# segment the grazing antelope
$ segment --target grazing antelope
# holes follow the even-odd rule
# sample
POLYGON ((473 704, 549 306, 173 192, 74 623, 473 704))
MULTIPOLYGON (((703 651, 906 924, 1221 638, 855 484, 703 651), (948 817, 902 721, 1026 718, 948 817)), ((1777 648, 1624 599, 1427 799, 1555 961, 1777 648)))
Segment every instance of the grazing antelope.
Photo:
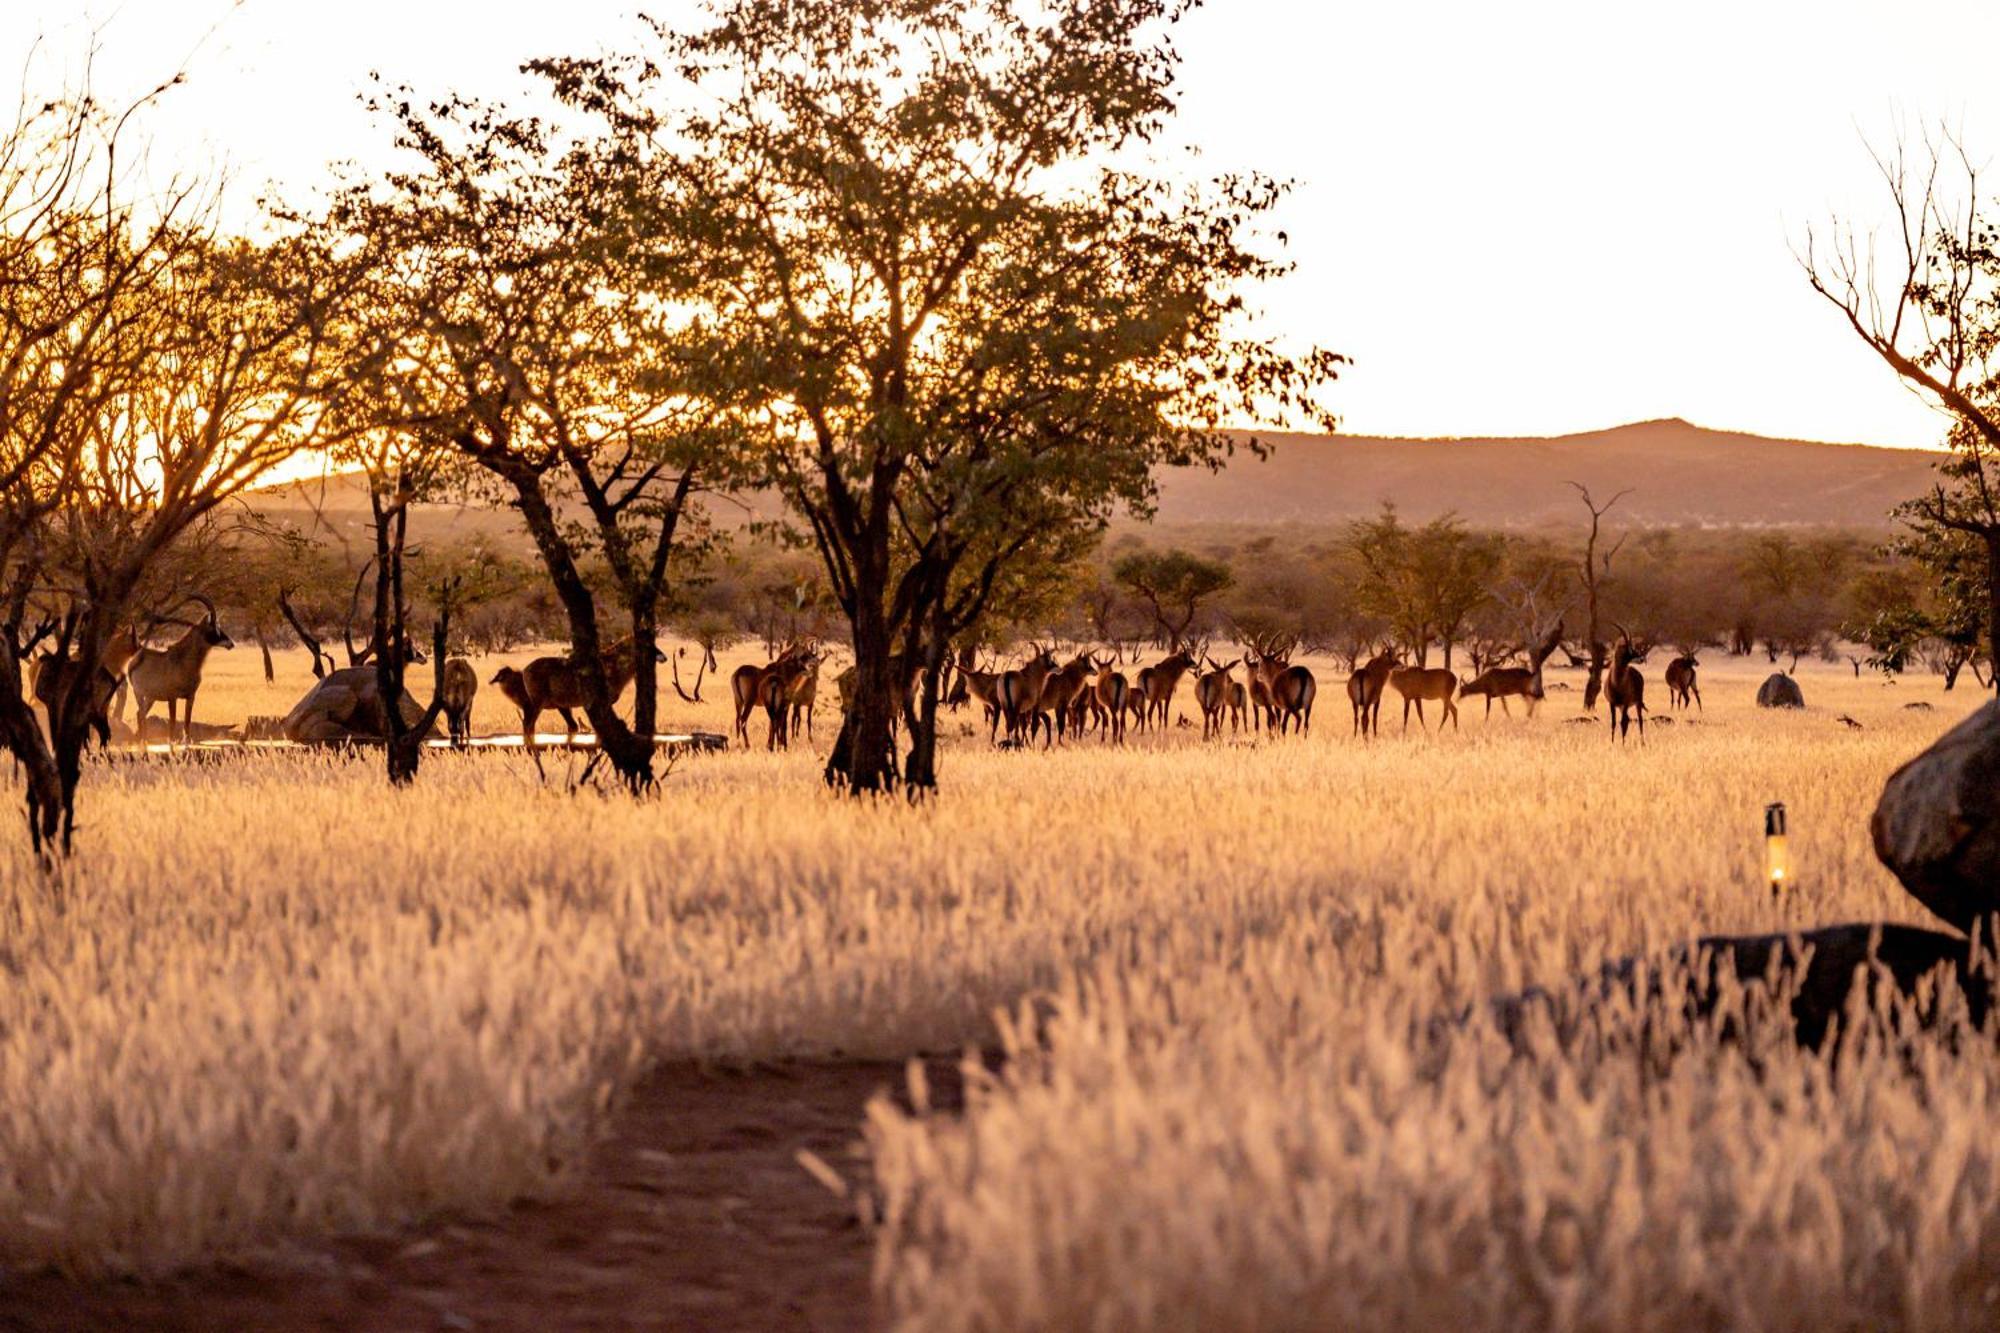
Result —
POLYGON ((1394 649, 1385 649, 1363 665, 1350 681, 1348 693, 1354 706, 1356 729, 1359 735, 1379 734, 1379 711, 1392 674, 1400 665, 1400 656, 1394 649))
POLYGON ((1633 716, 1636 712, 1641 739, 1645 731, 1646 707, 1644 700, 1644 677, 1633 663, 1643 659, 1651 645, 1635 647, 1624 627, 1613 625, 1619 630, 1620 640, 1615 649, 1603 692, 1609 706, 1609 718, 1613 737, 1621 740, 1628 734, 1633 716))
POLYGON ((442 709, 446 716, 449 736, 454 747, 463 748, 470 738, 470 723, 473 704, 479 685, 475 670, 466 658, 454 657, 445 661, 443 678, 442 709))
POLYGON ((1098 668, 1090 653, 1081 652, 1047 678, 1042 688, 1040 703, 1042 711, 1053 716, 1056 739, 1064 739, 1066 728, 1088 696, 1092 680, 1098 668))
POLYGON ((1403 696, 1403 729, 1406 733, 1411 705, 1415 705, 1421 728, 1425 723, 1423 705, 1426 701, 1442 703, 1444 712, 1440 719, 1440 733, 1447 718, 1458 728, 1458 714, 1454 700, 1460 681, 1450 669, 1410 666, 1395 669, 1390 676, 1391 685, 1403 696))
POLYGON ((1049 723, 1042 715, 1044 688, 1057 666, 1052 650, 1030 643, 1036 653, 1020 668, 1002 673, 999 694, 1002 714, 1006 722, 1010 741, 1019 743, 1022 727, 1027 729, 1027 741, 1032 743, 1037 727, 1048 727, 1049 723))
POLYGON ((764 685, 767 679, 784 668, 807 651, 803 645, 795 642, 788 644, 769 662, 761 666, 750 664, 739 666, 731 677, 732 698, 735 711, 734 732, 747 748, 750 744, 748 733, 748 720, 752 712, 764 702, 764 685))
POLYGON ((1250 650, 1246 657, 1256 678, 1261 680, 1268 695, 1266 724, 1276 723, 1282 735, 1288 733, 1292 724, 1297 722, 1302 736, 1309 732, 1311 714, 1317 691, 1317 679, 1308 668, 1288 662, 1295 641, 1281 648, 1272 642, 1250 650))
MULTIPOLYGON (((586 706, 586 693, 581 673, 573 655, 539 657, 521 670, 503 666, 490 681, 521 709, 523 742, 533 745, 538 719, 545 710, 554 709, 565 723, 566 739, 573 740, 576 730, 574 710, 586 706)), ((600 665, 610 699, 614 702, 635 677, 637 670, 637 642, 628 635, 600 651, 600 665)), ((653 650, 655 662, 665 662, 666 656, 656 645, 653 650)))
POLYGON ((214 647, 234 648, 233 640, 221 629, 214 604, 198 594, 186 599, 200 604, 207 613, 205 620, 188 626, 183 635, 163 648, 140 647, 134 656, 126 678, 137 703, 136 731, 143 740, 147 718, 153 703, 164 700, 167 706, 169 740, 176 725, 176 706, 184 700, 185 709, 179 723, 184 741, 192 737, 192 711, 208 654, 214 647))
POLYGON ((1538 704, 1545 697, 1543 665, 1560 644, 1564 628, 1560 620, 1547 637, 1529 650, 1529 667, 1500 667, 1489 669, 1461 686, 1460 698, 1484 696, 1486 700, 1486 715, 1489 719, 1493 702, 1498 699, 1505 715, 1512 716, 1507 700, 1512 697, 1524 697, 1528 714, 1532 717, 1538 704))
POLYGON ((1221 736, 1223 715, 1229 706, 1232 689, 1237 686, 1231 673, 1243 659, 1239 658, 1220 665, 1208 660, 1209 671, 1197 673, 1195 684, 1196 701, 1202 715, 1203 740, 1221 736))
MULTIPOLYGON (((98 736, 100 745, 110 745, 110 704, 123 685, 128 667, 141 646, 134 627, 126 626, 115 631, 106 641, 99 663, 97 676, 86 701, 89 728, 98 736)), ((53 733, 55 708, 74 675, 74 659, 50 653, 36 657, 31 667, 31 688, 34 698, 44 706, 53 733)))
POLYGON ((1691 702, 1704 712, 1697 677, 1698 659, 1694 653, 1687 653, 1670 661, 1665 670, 1664 677, 1669 693, 1670 707, 1684 708, 1691 702))
POLYGON ((1168 725, 1172 700, 1182 677, 1195 667, 1196 659, 1185 646, 1178 646, 1176 651, 1152 666, 1141 669, 1136 680, 1142 729, 1148 729, 1155 719, 1163 729, 1168 725))

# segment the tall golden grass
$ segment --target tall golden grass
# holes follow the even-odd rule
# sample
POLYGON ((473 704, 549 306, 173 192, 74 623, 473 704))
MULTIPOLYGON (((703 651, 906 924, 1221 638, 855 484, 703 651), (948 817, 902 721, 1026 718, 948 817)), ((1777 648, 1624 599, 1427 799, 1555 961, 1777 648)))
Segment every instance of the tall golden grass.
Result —
MULTIPOLYGON (((45 879, 15 841, 0 854, 0 1262, 139 1274, 562 1188, 630 1080, 654 1059, 908 1054, 1013 1039, 1021 1058, 959 1118, 872 1111, 882 1215, 877 1278, 887 1314, 911 1328, 1494 1326, 1843 1323, 1950 1326, 1984 1309, 1996 1179, 1984 1129, 2000 1106, 2000 1067, 1988 1047, 1829 1064, 1767 1041, 1756 1064, 1711 1043, 1656 1071, 1612 1041, 1520 1061, 1481 1022, 1438 1038, 1429 1019, 1701 933, 1923 916, 1871 858, 1864 821, 1884 776, 1978 699, 1812 671, 1806 715, 1757 713, 1749 669, 1707 673, 1703 718, 1619 747, 1558 692, 1535 721, 1467 718, 1463 733, 1355 740, 1329 671, 1311 740, 1203 745, 1181 729, 1141 746, 1009 755, 954 735, 943 798, 927 807, 843 802, 820 791, 813 754, 736 753, 684 761, 646 802, 567 789, 558 760, 544 783, 521 757, 436 755, 411 791, 389 791, 375 762, 314 755, 97 765, 90 772, 75 866, 45 879), (1790 804, 1800 889, 1775 905, 1757 881, 1759 813, 1771 798, 1790 804)), ((283 711, 307 677, 291 656, 269 689, 243 652, 216 661, 203 719, 283 711)), ((702 707, 663 703, 667 723, 725 729, 723 681, 702 707)), ((505 725, 490 698, 478 725, 505 725)))

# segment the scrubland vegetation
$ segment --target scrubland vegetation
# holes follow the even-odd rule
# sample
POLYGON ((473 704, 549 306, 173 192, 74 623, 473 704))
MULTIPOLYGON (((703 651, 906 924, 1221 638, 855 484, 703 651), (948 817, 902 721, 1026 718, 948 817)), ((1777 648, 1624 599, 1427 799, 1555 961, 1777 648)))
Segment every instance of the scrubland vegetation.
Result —
MULTIPOLYGON (((98 764, 90 770, 90 835, 52 883, 17 846, 4 877, 9 942, 0 985, 0 1237, 8 1264, 142 1274, 561 1189, 628 1083, 656 1059, 909 1054, 1012 1043, 1007 1070, 977 1087, 965 1118, 873 1114, 882 1308, 914 1327, 1348 1326, 1741 1323, 1788 1327, 1814 1312, 1932 1327, 1979 1322, 1993 1163, 1981 1129, 2000 1105, 2000 1063, 1976 1043, 1941 1077, 1942 1037, 1834 1066, 1783 1041, 1729 1050, 1696 1035, 1678 1059, 1646 1058, 1621 1017, 1563 1053, 1545 1039, 1522 1061, 1478 1014, 1487 999, 1709 932, 1922 916, 1871 857, 1864 821, 1884 776, 1972 702, 1925 681, 1886 686, 1833 669, 1801 669, 1813 709, 1778 715, 1750 708, 1753 674, 1711 672, 1706 713, 1621 748, 1558 687, 1539 716, 1360 744, 1324 696, 1310 740, 1202 746, 1182 729, 1119 750, 1092 743, 1021 755, 950 737, 951 796, 923 807, 826 795, 806 748, 686 759, 652 801, 542 783, 519 757, 439 755, 415 789, 388 788, 373 763, 320 754, 98 764), (1768 799, 1790 802, 1801 887, 1774 905, 1758 881, 1758 812, 1768 799)), ((255 656, 217 657, 215 717, 258 710, 255 656)), ((723 729, 720 711, 662 705, 664 717, 723 729)))

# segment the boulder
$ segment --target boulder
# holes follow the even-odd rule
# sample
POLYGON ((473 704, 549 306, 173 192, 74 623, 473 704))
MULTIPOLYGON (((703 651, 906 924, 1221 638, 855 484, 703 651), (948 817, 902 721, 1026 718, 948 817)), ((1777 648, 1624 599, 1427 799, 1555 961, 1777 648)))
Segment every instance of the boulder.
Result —
POLYGON ((1799 709, 1805 706, 1801 689, 1795 679, 1784 673, 1774 673, 1761 684, 1757 693, 1756 702, 1760 708, 1788 708, 1799 709))
POLYGON ((2000 910, 2000 700, 1985 705, 1895 772, 1887 782, 1870 822, 1876 854, 1918 901, 1953 926, 1969 932, 1976 921, 2000 910))
POLYGON ((1494 1001, 1490 1010, 1510 1039, 1520 1045, 1534 1029, 1530 1018, 1549 1024, 1564 1042, 1608 1017, 1642 1012, 1647 1004, 1668 1001, 1691 1020, 1702 1021, 1721 1011, 1725 1017, 1719 1032, 1726 1039, 1741 1035, 1739 988, 1770 986, 1769 994, 1786 999, 1793 1036, 1803 1046, 1818 1049, 1848 1011, 1856 988, 1863 989, 1863 1007, 1880 1013, 1892 996, 1919 1002, 1918 1023, 1928 1025, 1957 1012, 1975 1026, 1983 1024, 1994 1003, 1993 980, 1973 956, 1967 938, 1908 925, 1861 922, 1787 933, 1707 937, 1650 958, 1625 958, 1606 964, 1597 974, 1556 989, 1535 988, 1494 1001), (1958 991, 1964 1007, 1937 1004, 1945 988, 1926 985, 1937 980, 1958 991))
MULTIPOLYGON (((279 728, 285 739, 304 744, 379 743, 387 740, 387 717, 382 704, 373 666, 337 669, 319 681, 283 720, 279 728)), ((399 707, 407 725, 420 723, 424 710, 405 690, 399 707)), ((434 723, 430 735, 438 734, 434 723)))

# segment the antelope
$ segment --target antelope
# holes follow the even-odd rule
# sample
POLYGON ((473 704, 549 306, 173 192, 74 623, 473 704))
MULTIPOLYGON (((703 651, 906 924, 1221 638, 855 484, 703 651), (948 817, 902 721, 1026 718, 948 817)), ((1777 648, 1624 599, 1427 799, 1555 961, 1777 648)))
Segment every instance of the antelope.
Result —
POLYGON ((1125 738, 1126 718, 1132 694, 1126 677, 1120 672, 1108 670, 1101 666, 1092 690, 1095 706, 1103 710, 1105 715, 1105 726, 1113 744, 1122 744, 1125 738))
POLYGON ((1030 643, 1036 653, 1021 668, 1005 672, 1001 677, 1000 692, 1001 711, 1007 723, 1010 741, 1019 741, 1022 726, 1028 729, 1028 741, 1032 742, 1036 727, 1049 725, 1042 716, 1043 694, 1049 678, 1058 669, 1052 650, 1030 643))
POLYGON ((1232 733, 1242 732, 1249 724, 1246 714, 1248 705, 1248 692, 1245 684, 1232 679, 1228 683, 1227 705, 1230 715, 1232 733))
MULTIPOLYGON (((890 727, 893 734, 900 718, 909 707, 914 696, 916 685, 923 669, 921 663, 907 660, 905 654, 895 653, 889 657, 888 666, 892 707, 890 727)), ((834 680, 844 715, 852 706, 858 670, 858 662, 844 669, 834 680)))
POLYGON ((1410 707, 1415 704, 1421 728, 1424 724, 1423 704, 1427 701, 1442 702, 1444 712, 1440 720, 1440 733, 1447 718, 1457 729, 1458 715, 1454 698, 1460 682, 1450 669, 1411 666, 1394 669, 1389 680, 1403 697, 1403 729, 1406 733, 1410 707))
MULTIPOLYGON (((573 741, 576 730, 574 710, 586 706, 586 693, 582 677, 573 655, 539 657, 521 670, 503 666, 491 680, 522 711, 522 734, 525 744, 535 744, 536 725, 542 712, 553 708, 564 721, 567 740, 573 741)), ((628 635, 600 651, 600 663, 610 700, 615 700, 637 675, 637 642, 628 635)), ((666 656, 656 645, 653 650, 655 662, 665 662, 666 656)))
POLYGON ((1645 732, 1646 706, 1644 702, 1644 677, 1634 664, 1646 655, 1646 650, 1634 647, 1628 632, 1614 623, 1620 634, 1605 685, 1604 694, 1609 707, 1609 719, 1613 738, 1623 740, 1628 733, 1635 712, 1642 740, 1645 732))
POLYGON ((184 742, 192 737, 192 711, 208 654, 214 647, 234 648, 233 640, 221 629, 216 609, 211 601, 197 594, 186 599, 200 604, 208 612, 204 621, 190 625, 180 637, 162 649, 139 647, 132 660, 127 679, 137 704, 136 732, 143 740, 147 718, 153 703, 164 700, 167 706, 169 740, 176 726, 176 705, 185 700, 184 716, 179 719, 184 742))
MULTIPOLYGON (((89 728, 97 734, 101 746, 110 744, 110 704, 123 685, 128 666, 141 647, 136 629, 128 625, 113 632, 106 641, 99 663, 97 676, 87 701, 89 728)), ((36 700, 42 704, 50 719, 50 729, 53 734, 55 710, 73 676, 74 659, 52 653, 36 657, 31 667, 31 689, 36 700)))
POLYGON ((1167 726, 1173 697, 1182 677, 1196 665, 1196 658, 1183 646, 1178 646, 1175 652, 1152 666, 1144 668, 1138 673, 1137 686, 1140 697, 1140 713, 1142 729, 1147 728, 1156 717, 1163 729, 1167 726))
POLYGON ((470 723, 473 704, 479 685, 475 670, 464 657, 452 657, 445 662, 443 675, 442 708, 446 716, 450 740, 454 747, 463 748, 470 738, 470 723))
POLYGON ((788 737, 796 728, 803 717, 809 744, 813 738, 813 719, 819 675, 827 653, 815 646, 801 658, 801 669, 794 678, 787 692, 789 716, 786 731, 788 737))
POLYGON ((738 667, 731 677, 732 698, 735 710, 734 732, 747 748, 750 744, 748 733, 748 721, 752 712, 763 703, 764 683, 771 676, 804 654, 807 649, 794 641, 788 644, 769 662, 761 666, 747 664, 738 667))
POLYGON ((1203 718, 1203 740, 1221 735, 1224 711, 1228 708, 1233 690, 1239 687, 1230 673, 1243 660, 1239 658, 1218 666, 1212 660, 1208 661, 1209 671, 1196 674, 1195 697, 1203 718))
POLYGON ((1555 627, 1543 641, 1529 651, 1529 667, 1498 667, 1487 670, 1460 687, 1460 698, 1484 696, 1486 700, 1485 712, 1488 719, 1495 699, 1500 701, 1504 714, 1512 716, 1507 701, 1510 697, 1523 697, 1529 716, 1533 716, 1536 707, 1545 696, 1542 672, 1544 663, 1560 643, 1564 627, 1559 620, 1555 627))
POLYGON ((996 742, 1001 713, 1000 684, 1003 673, 998 671, 981 671, 971 665, 970 649, 959 667, 958 685, 982 705, 989 728, 989 742, 996 742))
POLYGON ((1297 721, 1302 736, 1309 732, 1311 714, 1317 691, 1317 679, 1308 668, 1289 664, 1290 645, 1281 649, 1267 642, 1262 648, 1254 648, 1247 656, 1256 679, 1261 679, 1268 697, 1266 716, 1267 726, 1275 722, 1282 734, 1287 734, 1293 722, 1297 721))
POLYGON ((764 708, 768 720, 767 751, 789 747, 790 731, 789 718, 795 715, 800 707, 798 696, 808 686, 816 694, 816 679, 822 656, 809 649, 799 654, 783 657, 759 678, 757 703, 764 708))
POLYGON ((1689 652, 1669 662, 1665 670, 1665 682, 1669 691, 1670 708, 1675 707, 1685 708, 1691 700, 1699 710, 1702 706, 1697 677, 1698 659, 1694 653, 1689 652))
POLYGON ((1357 733, 1364 736, 1371 734, 1379 735, 1379 712, 1391 675, 1400 665, 1400 656, 1394 649, 1385 649, 1363 665, 1350 681, 1348 692, 1354 707, 1357 733))
POLYGON ((1078 653, 1071 661, 1049 676, 1042 687, 1040 706, 1043 711, 1053 714, 1057 740, 1064 738, 1066 727, 1081 700, 1087 699, 1092 680, 1098 668, 1088 651, 1078 653))

